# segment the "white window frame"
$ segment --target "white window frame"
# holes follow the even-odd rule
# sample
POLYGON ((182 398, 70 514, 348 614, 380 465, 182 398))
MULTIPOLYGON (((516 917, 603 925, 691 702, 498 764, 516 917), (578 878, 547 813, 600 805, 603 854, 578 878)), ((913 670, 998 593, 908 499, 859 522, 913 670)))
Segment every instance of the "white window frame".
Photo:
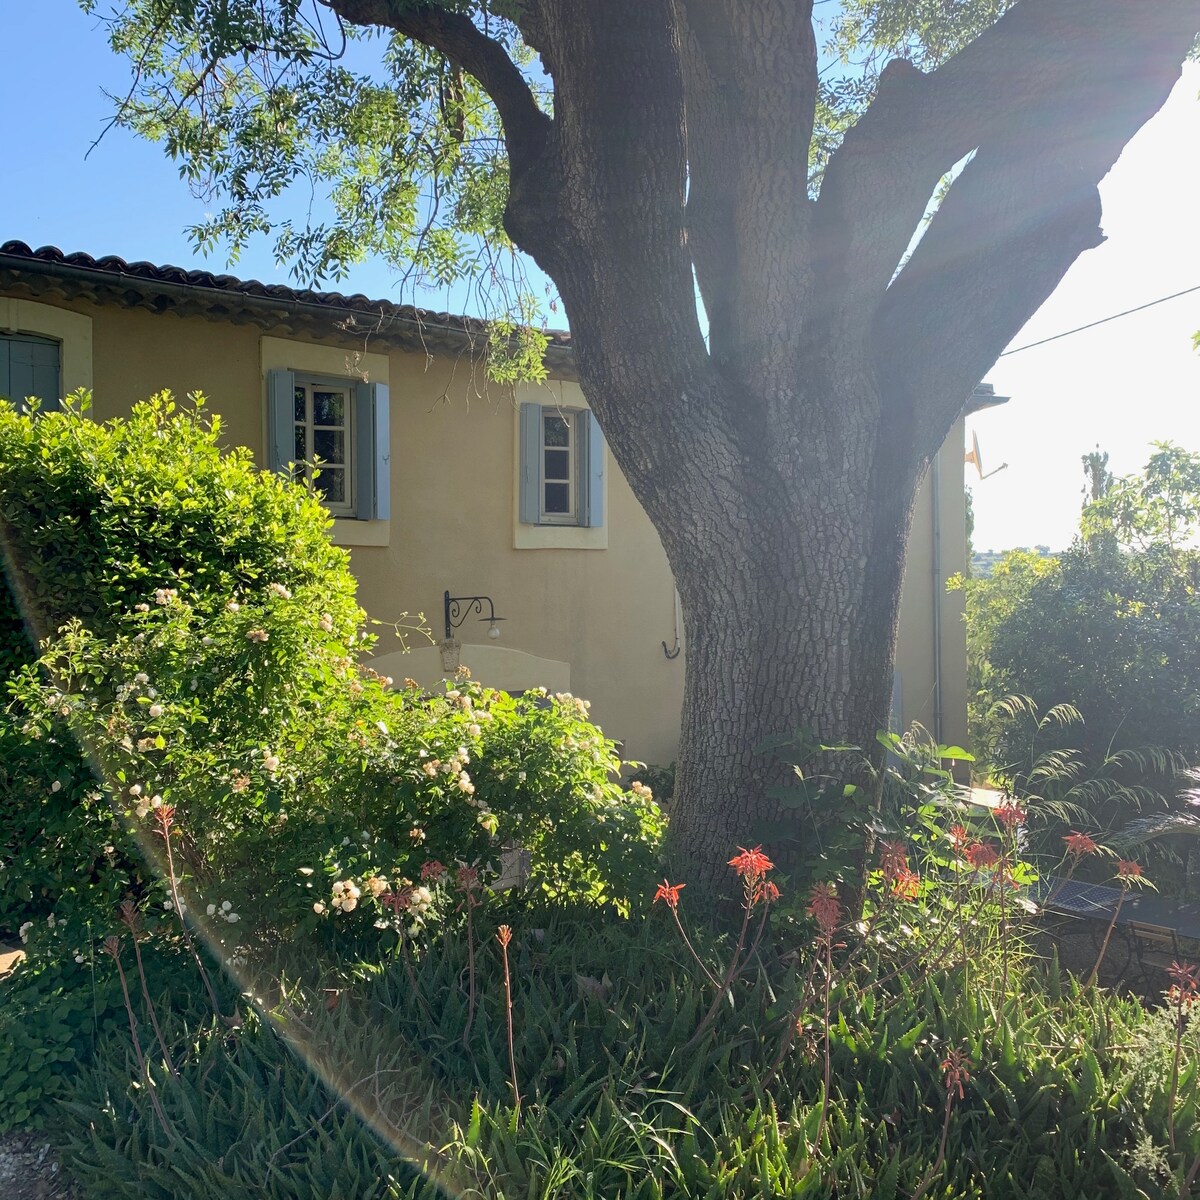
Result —
MULTIPOLYGON (((353 453, 357 464, 353 483, 354 515, 334 516, 330 533, 334 545, 383 548, 390 544, 390 510, 393 492, 400 480, 391 462, 392 405, 389 385, 391 362, 389 354, 264 335, 260 342, 260 359, 265 393, 262 458, 268 469, 283 470, 285 461, 294 455, 294 425, 290 425, 283 437, 272 414, 275 406, 273 377, 280 373, 353 384, 355 393, 353 453), (364 407, 364 389, 369 389, 371 404, 364 407)), ((289 423, 295 414, 290 386, 286 404, 289 423)))
MULTIPOLYGON (((356 510, 357 486, 357 464, 355 460, 355 381, 349 378, 295 372, 294 389, 306 388, 306 419, 304 425, 309 456, 297 464, 296 478, 302 477, 315 490, 320 490, 320 479, 313 480, 314 473, 320 475, 325 469, 319 463, 315 463, 311 453, 317 430, 343 430, 344 461, 335 465, 344 475, 344 500, 332 503, 321 494, 321 500, 332 516, 344 518, 353 516, 356 510), (317 426, 313 420, 314 412, 313 390, 340 391, 344 398, 344 424, 340 426, 317 426)), ((293 429, 302 423, 295 420, 293 411, 293 429)))
POLYGON ((540 416, 540 441, 541 467, 539 471, 539 525, 579 526, 582 503, 580 490, 583 485, 583 466, 580 461, 579 423, 587 410, 559 408, 543 406, 540 416), (568 453, 568 479, 547 479, 544 466, 546 451, 559 451, 565 449, 568 453), (547 509, 546 502, 547 487, 551 484, 561 485, 564 481, 568 485, 569 507, 567 512, 552 512, 547 509), (566 447, 547 445, 545 433, 547 417, 557 418, 564 421, 568 432, 568 443, 566 447))

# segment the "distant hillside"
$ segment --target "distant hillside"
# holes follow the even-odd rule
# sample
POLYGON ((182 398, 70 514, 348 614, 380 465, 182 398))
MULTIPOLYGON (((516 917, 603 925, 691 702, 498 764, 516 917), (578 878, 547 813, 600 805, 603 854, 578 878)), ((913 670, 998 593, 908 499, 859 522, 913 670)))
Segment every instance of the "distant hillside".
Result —
MULTIPOLYGON (((990 577, 996 564, 1009 550, 996 551, 991 549, 984 551, 974 551, 971 560, 971 575, 976 578, 983 578, 990 577)), ((1033 547, 1018 547, 1012 548, 1036 554, 1041 557, 1050 557, 1054 554, 1047 545, 1037 545, 1033 547)))

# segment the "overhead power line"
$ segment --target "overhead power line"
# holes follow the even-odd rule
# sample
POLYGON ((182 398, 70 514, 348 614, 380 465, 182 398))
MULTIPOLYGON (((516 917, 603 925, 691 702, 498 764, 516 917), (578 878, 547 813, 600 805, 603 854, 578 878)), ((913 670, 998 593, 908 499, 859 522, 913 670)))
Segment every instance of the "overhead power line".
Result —
POLYGON ((998 357, 1004 357, 1049 343, 1098 326, 1200 290, 1200 284, 1092 322, 1022 346, 1004 352, 998 357))

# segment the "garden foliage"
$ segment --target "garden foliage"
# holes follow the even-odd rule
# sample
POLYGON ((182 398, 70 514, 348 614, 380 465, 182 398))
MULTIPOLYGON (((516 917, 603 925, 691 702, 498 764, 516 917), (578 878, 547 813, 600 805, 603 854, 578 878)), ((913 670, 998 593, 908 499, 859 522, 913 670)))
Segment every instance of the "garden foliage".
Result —
POLYGON ((996 702, 1013 693, 1030 697, 1042 712, 1057 704, 1070 704, 1082 714, 1083 722, 1067 732, 1071 742, 1097 762, 1112 749, 1160 745, 1194 762, 1200 753, 1200 604, 1200 552, 1194 548, 1200 525, 1200 455, 1162 442, 1141 473, 1117 479, 1090 471, 1093 495, 1081 512, 1079 537, 1067 551, 1049 558, 1018 550, 1004 555, 990 577, 966 581, 968 638, 976 701, 972 725, 985 735, 1001 736, 987 712, 996 702))
MULTIPOLYGON (((575 912, 528 914, 505 949, 512 960, 514 1041, 510 1066, 501 949, 493 938, 476 947, 479 1006, 472 1015, 466 989, 471 944, 460 935, 430 940, 415 954, 354 983, 338 975, 287 984, 266 1019, 252 1017, 235 1039, 209 1020, 189 1034, 194 1046, 177 1082, 155 1067, 164 1120, 156 1120, 143 1088, 132 1088, 128 1038, 111 1035, 97 1067, 84 1075, 60 1131, 78 1177, 96 1198, 266 1196, 321 1194, 413 1200, 442 1196, 602 1198, 913 1197, 1179 1196, 1185 1172, 1200 1159, 1195 1059, 1200 1031, 1193 999, 1156 1013, 1030 959, 1009 884, 1015 821, 984 839, 946 838, 927 854, 910 845, 885 848, 862 923, 849 921, 830 890, 813 890, 806 929, 761 939, 735 970, 737 940, 693 929, 686 945, 670 919, 686 919, 686 890, 664 883, 662 910, 627 921, 575 912), (513 1104, 512 1071, 524 1100, 513 1104)), ((758 849, 734 857, 756 924, 772 865, 758 849)))
POLYGON ((131 899, 143 936, 184 947, 190 931, 236 966, 305 933, 327 943, 374 945, 455 913, 412 901, 433 864, 474 871, 479 899, 500 870, 506 845, 527 850, 532 890, 626 907, 652 876, 662 821, 646 789, 623 790, 615 748, 588 719, 586 703, 570 695, 513 697, 468 679, 433 695, 360 666, 370 649, 345 552, 329 545, 327 512, 304 487, 256 469, 247 451, 222 452, 218 418, 207 418, 201 401, 180 411, 165 394, 135 408, 129 419, 96 424, 76 408, 32 417, 0 404, 0 517, 13 585, 42 641, 36 661, 9 663, 0 724, 0 922, 55 967, 5 1017, 36 1022, 61 988, 113 987, 113 964, 98 951, 107 934, 125 931, 117 906, 131 899))
MULTIPOLYGON (((1200 978, 1185 963, 1173 968, 1167 1003, 1153 1011, 1094 986, 1105 951, 1084 984, 1031 957, 1027 919, 1035 873, 1021 857, 1028 812, 1016 799, 973 817, 956 795, 946 763, 965 752, 881 734, 892 760, 884 810, 865 804, 853 837, 882 836, 860 912, 847 910, 837 883, 856 877, 826 812, 851 784, 802 774, 784 806, 818 832, 820 882, 801 895, 759 846, 729 850, 742 920, 728 936, 689 919, 687 879, 658 884, 660 817, 645 783, 620 788, 614 750, 571 695, 510 697, 464 677, 436 696, 382 679, 356 662, 367 648, 343 554, 324 542, 325 513, 308 493, 217 449, 218 427, 158 397, 125 421, 96 426, 73 411, 30 419, 0 406, 0 511, 23 591, 46 622, 39 658, 11 671, 1 767, 24 790, 5 799, 28 847, 5 831, 2 920, 22 912, 30 960, 5 985, 0 1020, 0 1130, 44 1119, 86 1194, 99 1200, 323 1196, 386 1200, 468 1197, 902 1197, 1185 1196, 1200 1173, 1200 978), (113 532, 117 569, 91 550, 134 488, 143 524, 174 513, 171 535, 136 553, 113 532), (51 520, 88 538, 93 587, 68 582, 39 609, 39 588, 71 560, 41 529, 51 520), (505 845, 528 849, 532 888, 489 890, 505 845), (248 546, 204 505, 276 514, 248 546), (23 472, 46 510, 39 518, 8 485, 23 472), (311 537, 314 561, 291 561, 311 537)), ((1071 832, 1056 869, 1069 875, 1102 849, 1088 833, 1071 832)), ((1123 890, 1143 883, 1137 862, 1116 863, 1123 890)))

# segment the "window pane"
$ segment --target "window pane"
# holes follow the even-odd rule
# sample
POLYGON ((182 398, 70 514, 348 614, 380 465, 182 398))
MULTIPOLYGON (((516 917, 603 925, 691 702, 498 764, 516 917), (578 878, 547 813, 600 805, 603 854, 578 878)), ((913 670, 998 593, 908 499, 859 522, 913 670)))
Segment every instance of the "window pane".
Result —
POLYGON ((546 450, 544 454, 545 460, 544 474, 546 480, 563 481, 570 481, 570 450, 546 450))
POLYGON ((344 450, 345 435, 342 431, 314 429, 313 434, 313 452, 315 457, 328 463, 345 463, 344 450))
POLYGON ((559 514, 570 515, 570 485, 566 483, 547 483, 544 488, 545 494, 545 502, 544 509, 547 514, 559 514))
POLYGON ((335 469, 322 468, 316 482, 317 490, 323 495, 326 502, 330 504, 346 503, 345 482, 345 471, 339 468, 335 469))
POLYGON ((341 426, 345 424, 345 394, 339 391, 314 390, 313 399, 314 410, 313 421, 315 425, 324 425, 341 426))
POLYGON ((307 453, 305 429, 303 425, 295 425, 294 450, 294 462, 304 462, 308 457, 307 453))
POLYGON ((298 422, 305 422, 307 419, 307 396, 305 387, 296 387, 294 390, 294 420, 298 422))
POLYGON ((559 414, 544 414, 544 444, 548 446, 565 447, 569 446, 569 432, 568 421, 559 414))

